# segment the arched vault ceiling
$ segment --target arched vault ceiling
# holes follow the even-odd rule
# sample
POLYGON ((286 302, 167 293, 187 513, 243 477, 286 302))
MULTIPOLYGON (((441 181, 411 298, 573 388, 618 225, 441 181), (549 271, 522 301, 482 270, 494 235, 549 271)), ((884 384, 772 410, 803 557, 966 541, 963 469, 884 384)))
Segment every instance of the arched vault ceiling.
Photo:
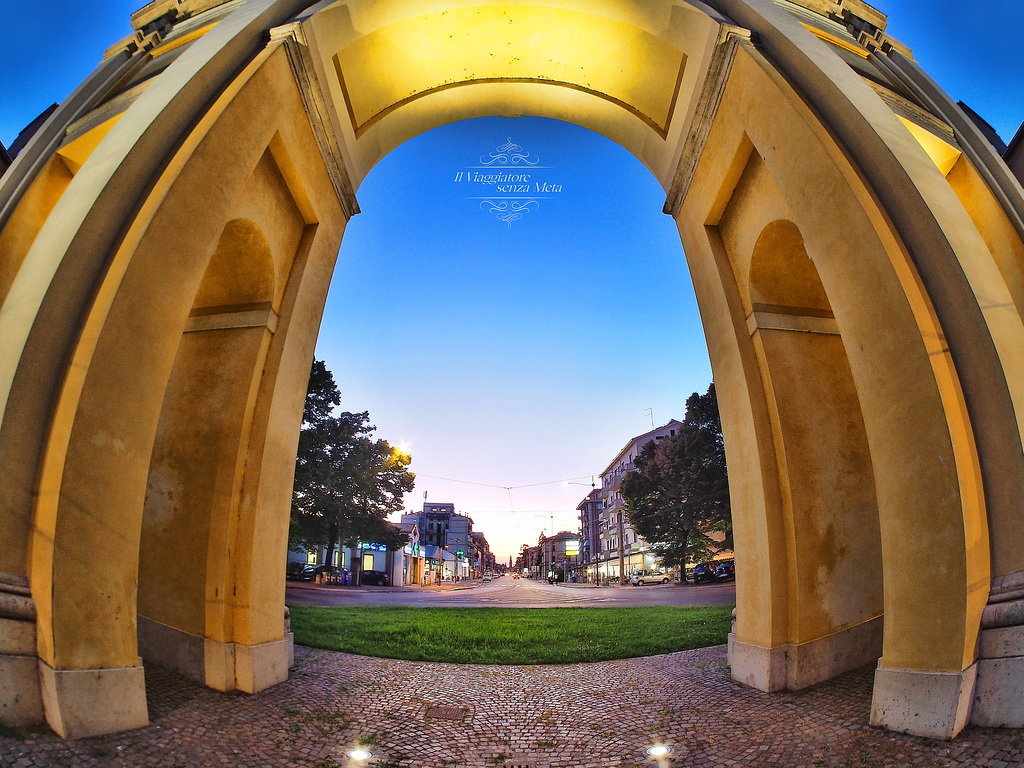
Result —
POLYGON ((332 69, 346 98, 348 116, 357 137, 387 113, 430 92, 482 82, 534 82, 559 85, 588 92, 624 107, 664 137, 667 132, 688 57, 668 41, 630 25, 598 15, 552 7, 502 4, 453 9, 404 19, 364 35, 332 53, 332 69))

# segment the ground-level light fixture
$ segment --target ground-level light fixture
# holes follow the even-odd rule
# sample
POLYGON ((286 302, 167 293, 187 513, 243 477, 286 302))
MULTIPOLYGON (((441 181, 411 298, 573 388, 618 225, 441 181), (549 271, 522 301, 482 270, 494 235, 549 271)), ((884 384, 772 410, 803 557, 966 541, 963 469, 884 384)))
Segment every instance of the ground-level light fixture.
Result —
POLYGON ((348 757, 356 761, 364 761, 370 759, 373 755, 368 751, 361 748, 356 748, 347 753, 348 757))
POLYGON ((672 751, 671 747, 663 745, 656 745, 649 747, 645 750, 646 754, 652 757, 662 757, 667 755, 672 751))

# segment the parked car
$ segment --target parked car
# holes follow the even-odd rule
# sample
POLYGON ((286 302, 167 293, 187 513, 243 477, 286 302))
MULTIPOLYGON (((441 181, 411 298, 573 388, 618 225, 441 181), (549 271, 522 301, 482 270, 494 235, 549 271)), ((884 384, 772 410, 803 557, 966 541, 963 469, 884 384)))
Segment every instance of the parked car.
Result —
POLYGON ((693 574, 694 584, 700 584, 705 582, 710 583, 717 583, 716 563, 704 563, 697 565, 694 569, 693 574))
POLYGON ((630 584, 637 586, 643 586, 646 584, 666 584, 670 582, 672 578, 668 573, 652 570, 642 570, 635 573, 630 579, 630 584))
POLYGON ((735 564, 734 560, 725 560, 719 562, 716 567, 716 576, 718 580, 726 580, 735 578, 735 564))
POLYGON ((310 564, 295 561, 288 564, 286 571, 286 578, 291 580, 312 581, 316 575, 316 567, 310 564))
POLYGON ((388 586, 388 577, 386 573, 381 571, 365 570, 362 572, 361 585, 367 585, 388 586))
POLYGON ((490 582, 492 579, 492 575, 489 573, 484 573, 482 579, 483 582, 490 582))

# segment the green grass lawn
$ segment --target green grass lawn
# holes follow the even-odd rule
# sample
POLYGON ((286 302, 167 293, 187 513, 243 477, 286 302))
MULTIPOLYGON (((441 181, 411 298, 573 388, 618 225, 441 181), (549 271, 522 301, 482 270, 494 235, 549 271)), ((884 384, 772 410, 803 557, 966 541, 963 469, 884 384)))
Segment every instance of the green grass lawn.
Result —
POLYGON ((726 643, 730 627, 732 606, 694 607, 579 608, 525 609, 497 608, 317 607, 298 606, 290 608, 292 627, 297 644, 367 656, 441 662, 493 664, 572 664, 653 655, 726 643))

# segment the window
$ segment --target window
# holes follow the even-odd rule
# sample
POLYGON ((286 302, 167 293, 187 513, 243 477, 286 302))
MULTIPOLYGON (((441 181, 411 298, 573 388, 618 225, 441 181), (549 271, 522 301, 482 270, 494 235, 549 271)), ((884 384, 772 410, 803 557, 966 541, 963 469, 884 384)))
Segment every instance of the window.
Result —
POLYGON ((369 570, 374 570, 374 556, 371 554, 364 554, 362 567, 364 571, 369 570))

